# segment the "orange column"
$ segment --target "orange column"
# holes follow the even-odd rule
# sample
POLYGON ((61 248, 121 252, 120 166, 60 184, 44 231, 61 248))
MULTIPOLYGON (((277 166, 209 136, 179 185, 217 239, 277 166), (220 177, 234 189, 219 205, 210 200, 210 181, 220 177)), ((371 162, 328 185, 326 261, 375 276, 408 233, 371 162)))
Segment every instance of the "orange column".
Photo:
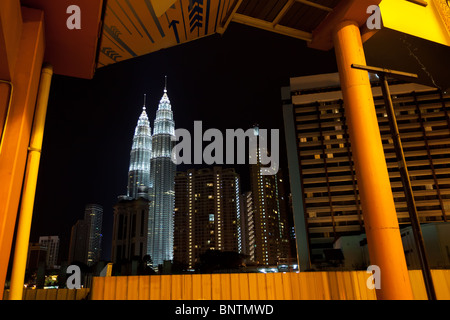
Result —
MULTIPOLYGON (((11 77, 14 88, 10 110, 4 132, 0 153, 0 297, 2 297, 11 248, 23 181, 33 119, 41 70, 44 56, 44 15, 41 10, 22 8, 23 25, 21 29, 21 34, 19 47, 14 69, 11 69, 11 77)), ((7 99, 0 99, 1 102, 7 99)))
POLYGON ((389 177, 370 84, 367 72, 351 68, 351 64, 366 65, 365 57, 358 24, 352 21, 344 21, 337 24, 333 32, 333 38, 345 108, 345 115, 347 120, 360 197, 362 208, 371 264, 379 266, 380 270, 381 288, 376 291, 378 299, 414 299, 407 269, 389 177))

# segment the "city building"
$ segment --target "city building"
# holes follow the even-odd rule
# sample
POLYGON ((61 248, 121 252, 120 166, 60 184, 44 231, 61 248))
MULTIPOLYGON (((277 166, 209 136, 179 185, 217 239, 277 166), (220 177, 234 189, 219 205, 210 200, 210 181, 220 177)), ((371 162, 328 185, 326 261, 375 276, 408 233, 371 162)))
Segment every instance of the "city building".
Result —
POLYGON ((197 170, 192 168, 186 172, 178 172, 175 178, 174 243, 174 261, 185 264, 189 269, 193 269, 200 260, 200 256, 208 250, 231 251, 241 253, 241 232, 240 221, 241 217, 240 190, 240 178, 233 168, 214 167, 197 170))
MULTIPOLYGON (((324 251, 333 248, 333 244, 342 236, 354 236, 358 237, 365 232, 362 212, 348 131, 338 73, 294 78, 290 79, 290 86, 282 89, 283 108, 290 179, 297 245, 297 251, 301 268, 319 267, 326 262, 324 251)), ((420 223, 447 222, 450 218, 450 94, 427 86, 390 79, 389 84, 418 213, 420 223)), ((381 90, 377 76, 370 76, 377 117, 399 224, 403 227, 409 225, 409 216, 381 90)))
POLYGON ((87 264, 89 266, 93 265, 99 261, 101 257, 102 229, 103 207, 97 204, 88 204, 85 208, 84 219, 76 222, 76 224, 72 227, 69 251, 69 262, 75 261, 87 264))
POLYGON ((36 270, 40 267, 42 267, 45 269, 47 257, 47 250, 48 252, 47 246, 44 245, 40 243, 30 243, 29 246, 26 269, 29 271, 36 270))
MULTIPOLYGON (((250 178, 253 208, 253 216, 255 243, 255 257, 254 262, 260 265, 276 265, 281 263, 285 264, 288 263, 289 253, 289 230, 287 218, 287 200, 284 189, 284 185, 282 177, 281 168, 273 175, 262 174, 265 166, 262 162, 263 155, 270 155, 270 151, 260 144, 261 139, 258 139, 256 156, 256 160, 254 164, 250 164, 250 178)), ((254 135, 259 136, 259 128, 254 126, 254 135)))
POLYGON ((79 220, 72 226, 71 233, 69 251, 69 256, 68 260, 69 264, 71 264, 79 262, 87 264, 87 257, 89 241, 89 230, 88 226, 87 221, 83 220, 79 220))
POLYGON ((251 190, 242 194, 241 199, 241 217, 240 221, 241 225, 241 242, 242 252, 247 258, 247 262, 255 262, 255 246, 256 248, 254 213, 253 196, 251 190))
POLYGON ((152 140, 150 123, 146 112, 145 101, 143 110, 138 120, 133 139, 132 148, 130 154, 130 161, 128 177, 128 182, 127 195, 133 199, 137 199, 140 189, 144 188, 144 190, 150 186, 150 161, 152 146, 152 140))
POLYGON ((123 198, 119 199, 118 203, 114 205, 114 217, 113 226, 112 249, 111 259, 113 263, 119 263, 120 261, 125 259, 130 261, 134 258, 139 257, 141 260, 147 253, 147 236, 148 224, 149 204, 148 195, 145 197, 140 197, 136 199, 123 198))
POLYGON ((171 154, 175 141, 175 126, 170 101, 167 94, 167 89, 165 88, 157 110, 153 128, 152 143, 150 182, 150 207, 148 223, 148 237, 147 252, 151 258, 155 269, 165 261, 169 261, 173 260, 173 226, 174 200, 174 180, 176 168, 176 164, 172 161, 171 154))
POLYGON ((99 261, 101 257, 102 228, 103 207, 97 204, 87 204, 85 211, 85 218, 84 218, 87 222, 89 230, 89 240, 88 253, 87 264, 92 265, 99 261))
POLYGON ((60 240, 58 236, 43 236, 39 237, 39 244, 42 246, 47 248, 46 263, 47 268, 51 268, 51 269, 55 268, 58 264, 58 259, 60 240))

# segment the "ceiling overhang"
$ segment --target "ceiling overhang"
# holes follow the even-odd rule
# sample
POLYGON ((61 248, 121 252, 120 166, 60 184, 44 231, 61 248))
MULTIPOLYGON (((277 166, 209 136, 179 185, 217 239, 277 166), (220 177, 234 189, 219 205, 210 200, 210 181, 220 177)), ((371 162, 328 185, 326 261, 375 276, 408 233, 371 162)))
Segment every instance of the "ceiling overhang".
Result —
POLYGON ((51 63, 56 74, 64 75, 81 78, 92 78, 95 72, 98 43, 101 32, 101 17, 103 0, 20 0, 22 6, 44 10, 45 32, 46 44, 45 61, 51 63), (69 29, 67 26, 67 20, 71 17, 71 13, 67 13, 69 6, 75 4, 80 8, 81 29, 69 29))

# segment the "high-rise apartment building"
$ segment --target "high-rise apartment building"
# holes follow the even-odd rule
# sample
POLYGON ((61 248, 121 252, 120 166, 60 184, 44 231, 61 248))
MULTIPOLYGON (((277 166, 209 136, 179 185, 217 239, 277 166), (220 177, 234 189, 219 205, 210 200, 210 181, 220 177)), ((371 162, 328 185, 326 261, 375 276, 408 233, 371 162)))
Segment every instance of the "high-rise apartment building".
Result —
POLYGON ((241 242, 242 252, 247 258, 247 262, 255 262, 256 258, 255 253, 256 242, 255 235, 255 222, 253 198, 252 192, 248 191, 241 195, 241 213, 240 217, 241 233, 241 242))
POLYGON ((39 237, 39 244, 42 246, 47 248, 46 263, 47 268, 53 268, 57 265, 59 250, 60 240, 58 236, 43 236, 39 237))
MULTIPOLYGON (((365 230, 348 131, 338 73, 313 76, 292 78, 289 88, 283 88, 284 112, 285 128, 297 245, 300 266, 305 269, 311 264, 316 267, 325 262, 324 250, 333 248, 333 244, 340 236, 364 234, 365 230)), ((419 217, 421 223, 446 221, 450 220, 450 94, 441 92, 437 89, 421 85, 390 80, 390 89, 419 217)), ((377 78, 371 76, 373 96, 399 223, 401 227, 409 224, 409 215, 399 171, 381 89, 377 78)))
POLYGON ((146 108, 144 104, 143 110, 138 120, 133 139, 132 148, 130 154, 130 161, 128 177, 128 183, 127 194, 130 198, 135 199, 138 197, 138 193, 142 191, 147 192, 150 185, 150 161, 152 146, 152 140, 150 124, 146 111, 146 108))
POLYGON ((103 207, 97 204, 87 204, 85 210, 85 215, 84 220, 87 222, 89 230, 89 240, 87 262, 88 265, 92 265, 99 261, 101 257, 102 228, 103 207))
POLYGON ((97 204, 88 204, 85 208, 84 219, 78 221, 72 228, 71 239, 69 253, 69 262, 78 261, 86 264, 89 266, 93 265, 99 261, 101 257, 102 229, 103 207, 97 204))
POLYGON ((280 169, 275 175, 263 175, 261 169, 263 167, 260 161, 260 153, 265 151, 258 148, 258 163, 250 165, 250 172, 253 208, 253 217, 255 241, 255 262, 261 265, 276 265, 280 263, 287 263, 289 256, 289 233, 287 215, 286 197, 284 193, 283 181, 280 169))
POLYGON ((175 126, 170 101, 165 88, 157 110, 153 128, 152 142, 150 181, 150 206, 148 224, 148 236, 147 253, 151 256, 154 269, 165 262, 173 260, 173 225, 174 203, 174 180, 176 168, 176 164, 172 161, 172 150, 175 144, 175 126))
POLYGON ((216 167, 198 170, 191 169, 186 172, 178 172, 175 178, 175 208, 174 223, 175 227, 174 238, 174 260, 186 264, 190 270, 200 261, 200 256, 208 250, 232 251, 241 253, 241 229, 240 178, 233 168, 224 169, 220 167, 216 167))

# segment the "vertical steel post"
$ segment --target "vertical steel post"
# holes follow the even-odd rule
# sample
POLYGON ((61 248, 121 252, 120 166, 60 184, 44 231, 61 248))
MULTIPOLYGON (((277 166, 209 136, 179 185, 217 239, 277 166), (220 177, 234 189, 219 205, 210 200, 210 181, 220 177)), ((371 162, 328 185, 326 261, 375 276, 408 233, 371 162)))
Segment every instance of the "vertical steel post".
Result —
POLYGON ((28 155, 25 179, 22 195, 16 240, 11 280, 10 291, 10 300, 22 300, 25 273, 28 253, 29 241, 36 188, 45 123, 48 100, 53 70, 51 66, 44 66, 42 69, 38 95, 37 99, 31 138, 28 150, 28 155))
POLYGON ((381 83, 381 87, 385 103, 386 112, 387 114, 395 151, 400 173, 407 204, 412 228, 416 246, 421 266, 427 293, 430 300, 436 300, 436 296, 430 269, 426 255, 424 243, 419 221, 411 183, 404 154, 396 118, 392 100, 389 89, 389 88, 385 73, 380 73, 379 76, 381 83))

